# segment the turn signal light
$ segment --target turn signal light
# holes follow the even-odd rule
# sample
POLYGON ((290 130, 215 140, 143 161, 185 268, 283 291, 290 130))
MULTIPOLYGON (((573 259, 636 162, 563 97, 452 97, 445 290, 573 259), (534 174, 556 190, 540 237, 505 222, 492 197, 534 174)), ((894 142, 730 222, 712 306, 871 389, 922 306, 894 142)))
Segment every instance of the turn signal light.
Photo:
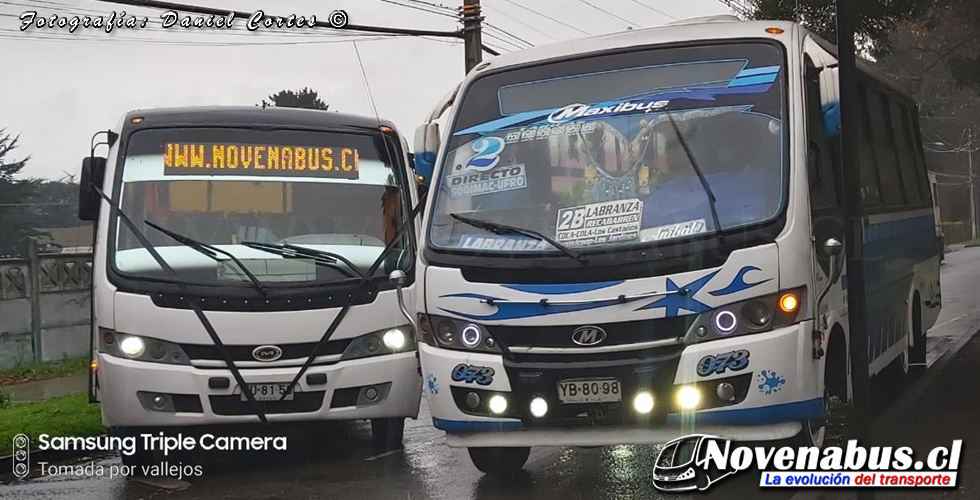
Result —
POLYGON ((770 27, 765 30, 768 34, 777 35, 784 33, 784 29, 774 27, 770 27))
POLYGON ((90 367, 91 371, 97 371, 98 365, 97 361, 92 361, 90 365, 90 367))
POLYGON ((782 311, 786 313, 790 313, 794 312, 798 309, 799 305, 799 300, 797 296, 793 293, 785 293, 780 297, 779 302, 779 306, 782 311))

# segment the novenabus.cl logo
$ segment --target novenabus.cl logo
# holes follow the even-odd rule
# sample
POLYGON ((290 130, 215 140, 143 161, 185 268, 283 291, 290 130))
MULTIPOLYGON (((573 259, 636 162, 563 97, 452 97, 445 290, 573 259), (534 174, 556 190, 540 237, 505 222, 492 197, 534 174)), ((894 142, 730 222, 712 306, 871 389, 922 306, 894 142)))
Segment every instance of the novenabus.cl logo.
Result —
POLYGON ((734 473, 736 469, 728 468, 720 469, 713 466, 707 459, 706 449, 709 443, 717 444, 722 443, 727 447, 730 441, 722 437, 702 434, 694 434, 675 439, 665 444, 658 456, 653 469, 653 481, 654 487, 661 491, 678 492, 697 490, 703 491, 718 481, 734 473))
POLYGON ((740 471, 754 469, 760 472, 759 487, 870 487, 893 486, 932 487, 955 487, 963 440, 954 440, 951 447, 935 447, 924 457, 916 457, 912 447, 861 447, 856 440, 849 440, 846 447, 773 447, 769 446, 733 447, 729 439, 703 434, 683 436, 667 443, 658 456, 653 472, 653 484, 659 490, 677 492, 706 489, 725 477, 740 471))

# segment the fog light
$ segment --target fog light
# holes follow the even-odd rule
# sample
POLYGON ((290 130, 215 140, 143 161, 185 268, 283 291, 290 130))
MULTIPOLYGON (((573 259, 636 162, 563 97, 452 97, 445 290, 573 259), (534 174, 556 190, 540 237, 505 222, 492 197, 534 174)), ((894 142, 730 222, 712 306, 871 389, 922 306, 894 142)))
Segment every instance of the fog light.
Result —
POLYGON ((731 383, 723 382, 717 385, 716 393, 719 398, 726 401, 734 401, 735 397, 735 388, 731 383))
POLYGON ((677 402, 682 410, 692 410, 697 408, 700 403, 701 397, 700 391, 695 387, 691 386, 682 387, 678 392, 677 397, 677 402))
POLYGON ((489 408, 492 413, 496 414, 500 414, 504 413, 507 409, 508 404, 506 398, 500 395, 494 395, 489 402, 489 408))
POLYGON ((480 405, 481 399, 479 395, 474 392, 469 392, 466 397, 466 403, 471 409, 475 409, 480 405))
POLYGON ((654 407, 654 400, 653 395, 647 392, 641 392, 634 397, 633 404, 634 408, 637 413, 644 414, 650 413, 654 407))
POLYGON ((391 329, 386 332, 383 337, 384 344, 390 349, 396 351, 401 349, 405 344, 406 339, 404 333, 398 329, 391 329))
POLYGON ((136 358, 142 355, 145 350, 145 344, 141 338, 134 336, 126 336, 120 343, 120 350, 129 357, 136 358))
POLYGON ((703 326, 699 326, 696 331, 696 335, 699 337, 705 337, 707 334, 707 329, 703 326))
POLYGON ((152 402, 153 406, 154 406, 159 409, 164 407, 165 406, 167 401, 165 397, 163 396, 158 395, 153 397, 152 402))
POLYGON ((532 400, 530 404, 530 410, 532 415, 537 418, 540 418, 547 414, 548 408, 548 404, 543 398, 537 397, 532 400))
POLYGON ((377 398, 378 394, 377 390, 375 388, 371 387, 366 390, 365 393, 366 398, 370 401, 374 401, 377 398))

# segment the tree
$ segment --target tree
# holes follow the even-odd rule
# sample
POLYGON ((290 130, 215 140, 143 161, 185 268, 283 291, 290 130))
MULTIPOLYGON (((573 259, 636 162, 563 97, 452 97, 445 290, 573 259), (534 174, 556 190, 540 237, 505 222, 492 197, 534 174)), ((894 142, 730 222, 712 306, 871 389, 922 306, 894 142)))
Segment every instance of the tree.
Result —
POLYGON ((7 256, 21 255, 25 251, 27 238, 38 234, 29 216, 30 212, 29 207, 26 203, 37 194, 38 181, 34 179, 21 179, 15 178, 26 165, 29 160, 30 156, 17 160, 8 160, 8 155, 19 146, 17 144, 19 137, 11 137, 4 129, 0 129, 0 227, 3 231, 0 237, 0 257, 7 256))
MULTIPOLYGON (((860 46, 867 49, 872 56, 880 56, 889 50, 889 36, 900 23, 919 18, 927 12, 934 0, 838 0, 842 1, 853 1, 856 15, 855 31, 858 37, 860 46)), ((818 35, 832 42, 836 42, 836 0, 747 0, 749 11, 754 19, 790 20, 799 22, 818 35)))
MULTIPOLYGON (((896 53, 895 34, 903 34, 906 42, 915 39, 915 45, 904 47, 919 52, 918 57, 930 59, 924 67, 926 72, 938 68, 948 71, 951 78, 959 85, 971 87, 980 93, 980 9, 976 9, 974 0, 838 0, 855 2, 857 18, 855 27, 859 46, 875 58, 885 58, 896 53)), ((836 1, 820 0, 746 0, 751 17, 755 19, 776 19, 797 21, 818 35, 832 42, 836 42, 836 1)))
POLYGON ((264 108, 271 106, 278 107, 297 108, 321 110, 328 110, 330 106, 320 99, 317 92, 309 88, 304 88, 296 91, 288 90, 283 90, 268 97, 269 101, 264 100, 258 105, 264 108))

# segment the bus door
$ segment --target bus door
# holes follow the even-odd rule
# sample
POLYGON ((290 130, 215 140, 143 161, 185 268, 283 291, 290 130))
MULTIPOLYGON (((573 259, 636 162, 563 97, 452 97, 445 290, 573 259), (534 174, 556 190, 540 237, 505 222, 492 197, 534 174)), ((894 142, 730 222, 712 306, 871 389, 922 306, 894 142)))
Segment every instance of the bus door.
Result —
MULTIPOLYGON (((835 71, 818 69, 808 55, 805 61, 804 89, 807 147, 806 151, 813 244, 812 248, 814 281, 813 300, 818 300, 822 291, 830 286, 814 314, 814 318, 819 322, 816 327, 824 336, 828 335, 822 322, 824 316, 842 308, 844 303, 844 287, 832 282, 835 278, 833 265, 843 267, 843 246, 845 235, 843 201, 840 181, 841 171, 838 125, 839 121, 835 71), (839 253, 835 264, 830 253, 835 239, 837 244, 836 249, 839 253)), ((818 335, 815 339, 814 357, 822 357, 818 342, 826 341, 818 335)))

